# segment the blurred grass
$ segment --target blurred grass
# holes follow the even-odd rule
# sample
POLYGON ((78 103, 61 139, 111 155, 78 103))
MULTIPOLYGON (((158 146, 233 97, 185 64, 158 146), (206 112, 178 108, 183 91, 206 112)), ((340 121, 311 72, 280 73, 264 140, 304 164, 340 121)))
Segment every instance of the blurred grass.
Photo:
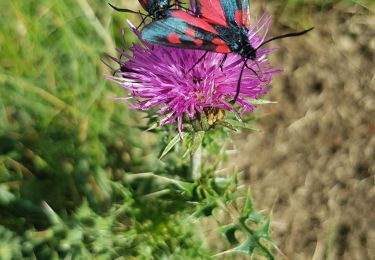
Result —
POLYGON ((147 259, 152 256, 171 255, 177 252, 182 255, 199 254, 201 246, 195 240, 189 241, 194 236, 191 225, 179 216, 174 206, 170 209, 160 202, 150 208, 137 198, 152 190, 150 180, 134 185, 124 180, 125 172, 139 172, 158 169, 157 152, 152 150, 154 141, 151 135, 141 134, 137 127, 141 122, 137 113, 130 112, 126 104, 112 101, 111 97, 124 96, 123 90, 108 81, 102 74, 109 72, 100 60, 105 52, 114 54, 114 39, 120 40, 118 28, 123 26, 123 16, 113 19, 112 10, 105 2, 80 0, 23 1, 17 0, 3 3, 0 13, 0 86, 0 249, 0 260, 34 256, 38 259, 50 259, 68 257, 84 258, 98 256, 109 258, 124 256, 143 256, 147 259))
MULTIPOLYGON (((170 165, 166 167, 156 160, 158 151, 154 149, 155 137, 140 132, 136 127, 141 124, 140 115, 130 111, 125 104, 111 101, 111 97, 124 96, 123 90, 107 81, 103 75, 108 71, 100 61, 105 52, 114 54, 114 46, 121 43, 119 28, 124 27, 124 15, 113 12, 106 2, 81 0, 27 0, 3 1, 0 11, 0 212, 0 259, 11 259, 34 256, 39 259, 49 258, 102 256, 106 257, 133 256, 142 255, 146 258, 171 255, 176 257, 206 255, 199 239, 194 240, 194 226, 168 204, 162 201, 147 203, 136 197, 151 191, 149 182, 133 185, 124 181, 125 173, 155 170, 177 174, 177 169, 170 165)), ((276 5, 292 11, 307 6, 321 10, 332 7, 333 1, 296 1, 277 1, 276 5)), ((128 35, 126 41, 131 42, 135 37, 128 35)), ((112 1, 114 5, 122 6, 120 1, 112 1)), ((362 1, 363 6, 372 1, 362 1)))
MULTIPOLYGON (((47 202, 52 203, 70 203, 74 205, 81 199, 78 194, 90 190, 75 182, 84 181, 90 176, 102 176, 108 160, 106 153, 120 141, 123 152, 130 152, 131 148, 137 146, 129 126, 135 119, 124 106, 118 106, 108 98, 115 95, 111 86, 103 76, 105 70, 99 59, 104 51, 114 46, 108 28, 92 26, 102 24, 94 19, 83 14, 83 8, 89 6, 84 0, 78 1, 14 1, 6 3, 1 12, 1 61, 0 80, 2 88, 0 96, 1 132, 1 178, 10 181, 22 192, 30 192, 26 197, 39 201, 34 192, 27 189, 28 184, 36 188, 43 189, 56 196, 47 202), (62 178, 60 184, 51 189, 50 184, 57 184, 55 178, 62 178), (72 197, 73 201, 67 200, 66 196, 72 197)), ((110 10, 105 14, 109 20, 110 10)))

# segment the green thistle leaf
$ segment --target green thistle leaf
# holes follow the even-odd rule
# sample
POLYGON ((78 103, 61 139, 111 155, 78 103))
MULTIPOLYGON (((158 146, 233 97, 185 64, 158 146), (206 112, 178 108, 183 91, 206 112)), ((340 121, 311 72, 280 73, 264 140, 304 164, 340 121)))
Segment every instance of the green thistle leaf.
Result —
MULTIPOLYGON (((218 123, 218 125, 221 125, 233 131, 237 132, 239 130, 230 123, 226 121, 221 121, 223 122, 218 123)), ((234 119, 233 121, 235 121, 234 119)))
POLYGON ((268 241, 269 242, 273 243, 273 241, 269 233, 270 229, 270 223, 271 219, 269 218, 267 218, 261 226, 257 233, 259 237, 268 241))
POLYGON ((235 235, 235 233, 238 229, 238 226, 235 224, 230 224, 223 226, 220 228, 221 233, 223 233, 230 244, 235 245, 233 244, 237 244, 240 242, 236 239, 235 235))
POLYGON ((262 215, 260 214, 256 211, 252 211, 248 216, 248 220, 257 224, 259 224, 263 219, 262 215))
POLYGON ((253 212, 253 201, 250 190, 249 188, 246 196, 246 200, 242 210, 241 216, 246 219, 247 219, 251 212, 253 212))
POLYGON ((233 249, 232 248, 233 252, 236 252, 245 253, 249 255, 253 254, 254 250, 256 247, 256 242, 253 237, 249 237, 246 241, 239 246, 233 249))
POLYGON ((203 131, 199 131, 192 134, 191 154, 192 153, 194 154, 199 148, 202 144, 205 134, 205 132, 203 131))
POLYGON ((253 121, 253 120, 248 121, 250 122, 243 121, 241 122, 237 120, 231 119, 226 119, 227 123, 231 125, 237 131, 242 130, 240 129, 245 129, 253 131, 260 131, 259 129, 249 124, 249 123, 253 121))
POLYGON ((270 104, 274 104, 278 102, 272 101, 261 99, 255 99, 251 101, 252 104, 257 105, 270 104))
POLYGON ((164 149, 160 157, 158 158, 161 159, 167 155, 172 149, 175 145, 181 141, 179 134, 177 134, 167 145, 164 149))
POLYGON ((201 216, 207 217, 212 215, 215 208, 217 208, 217 203, 215 202, 213 202, 201 207, 194 213, 194 217, 203 217, 201 216))

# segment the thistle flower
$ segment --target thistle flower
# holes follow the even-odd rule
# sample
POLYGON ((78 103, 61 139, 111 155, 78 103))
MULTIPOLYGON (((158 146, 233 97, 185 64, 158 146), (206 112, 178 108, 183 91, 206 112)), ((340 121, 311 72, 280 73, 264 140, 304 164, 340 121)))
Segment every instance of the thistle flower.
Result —
MULTIPOLYGON (((121 68, 115 76, 109 76, 110 79, 130 91, 127 98, 117 98, 123 100, 133 99, 130 108, 141 110, 156 109, 155 113, 160 114, 160 125, 171 124, 177 122, 179 132, 182 133, 184 120, 189 119, 189 121, 198 120, 208 111, 215 111, 222 114, 222 111, 244 110, 250 112, 255 108, 253 101, 262 95, 267 94, 267 87, 272 79, 272 75, 279 72, 271 67, 266 57, 273 49, 257 50, 257 62, 249 61, 248 66, 252 69, 246 69, 243 74, 239 96, 235 104, 231 103, 235 96, 243 59, 239 54, 229 54, 222 67, 219 66, 223 58, 223 54, 211 52, 206 55, 204 60, 197 64, 197 60, 203 55, 204 51, 152 45, 142 41, 138 30, 128 21, 130 27, 140 40, 142 44, 134 44, 129 49, 130 55, 119 49, 116 50, 127 60, 121 60, 111 57, 117 62, 121 68)), ((261 23, 263 17, 249 30, 249 38, 252 46, 259 46, 264 40, 270 24, 270 17, 261 23), (266 31, 262 36, 258 33, 262 30, 266 31)))

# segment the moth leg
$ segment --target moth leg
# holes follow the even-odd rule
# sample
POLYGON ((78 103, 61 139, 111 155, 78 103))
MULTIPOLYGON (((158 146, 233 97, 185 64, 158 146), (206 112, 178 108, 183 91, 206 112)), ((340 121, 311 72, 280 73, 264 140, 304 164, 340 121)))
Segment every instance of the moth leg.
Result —
POLYGON ((239 78, 237 83, 236 94, 232 103, 234 105, 236 102, 238 98, 240 93, 240 89, 241 83, 242 78, 245 67, 247 67, 247 60, 245 60, 241 69, 239 78))
POLYGON ((186 74, 187 74, 192 71, 192 69, 202 61, 208 53, 210 51, 206 51, 194 64, 187 72, 186 74))
MULTIPOLYGON (((247 61, 249 60, 244 60, 244 61, 246 68, 252 71, 260 81, 262 81, 261 78, 257 72, 252 68, 248 66, 247 61)), ((256 63, 258 67, 259 71, 261 71, 259 66, 258 63, 256 63)))
MULTIPOLYGON (((123 45, 127 44, 126 43, 125 36, 125 31, 123 30, 120 32, 122 33, 122 37, 123 45)), ((117 72, 121 71, 121 66, 120 69, 114 71, 113 75, 111 76, 115 76, 117 72)), ((119 57, 119 60, 121 60, 123 56, 122 53, 121 53, 119 57)), ((123 47, 122 51, 125 52, 125 50, 123 47)))
POLYGON ((226 60, 228 55, 226 54, 224 54, 224 56, 222 60, 221 61, 219 66, 222 72, 223 72, 223 66, 226 60))
POLYGON ((147 15, 142 15, 139 11, 139 14, 142 18, 141 22, 136 28, 137 30, 144 24, 147 17, 150 17, 147 15))
POLYGON ((177 7, 179 9, 184 10, 188 12, 189 12, 189 13, 194 15, 195 14, 191 9, 187 8, 186 8, 182 6, 177 3, 175 3, 170 5, 169 4, 168 9, 171 9, 173 7, 177 7))

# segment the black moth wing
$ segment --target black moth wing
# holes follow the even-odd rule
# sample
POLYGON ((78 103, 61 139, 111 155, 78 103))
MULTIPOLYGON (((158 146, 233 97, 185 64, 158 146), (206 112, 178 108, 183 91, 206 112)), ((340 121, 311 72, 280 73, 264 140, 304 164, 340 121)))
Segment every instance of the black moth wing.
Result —
POLYGON ((237 6, 239 9, 241 13, 241 19, 238 19, 239 20, 238 23, 241 20, 241 24, 238 24, 246 27, 250 27, 250 0, 237 0, 237 6))
POLYGON ((153 44, 169 46, 181 48, 196 49, 211 51, 218 51, 218 47, 225 47, 221 49, 227 49, 225 43, 218 38, 218 34, 213 27, 201 19, 190 15, 181 11, 169 11, 170 15, 168 17, 153 22, 144 27, 141 34, 143 39, 144 40, 153 44))
POLYGON ((197 8, 197 15, 208 21, 209 23, 221 26, 228 27, 235 25, 248 27, 249 25, 250 4, 250 0, 196 0, 197 8))

